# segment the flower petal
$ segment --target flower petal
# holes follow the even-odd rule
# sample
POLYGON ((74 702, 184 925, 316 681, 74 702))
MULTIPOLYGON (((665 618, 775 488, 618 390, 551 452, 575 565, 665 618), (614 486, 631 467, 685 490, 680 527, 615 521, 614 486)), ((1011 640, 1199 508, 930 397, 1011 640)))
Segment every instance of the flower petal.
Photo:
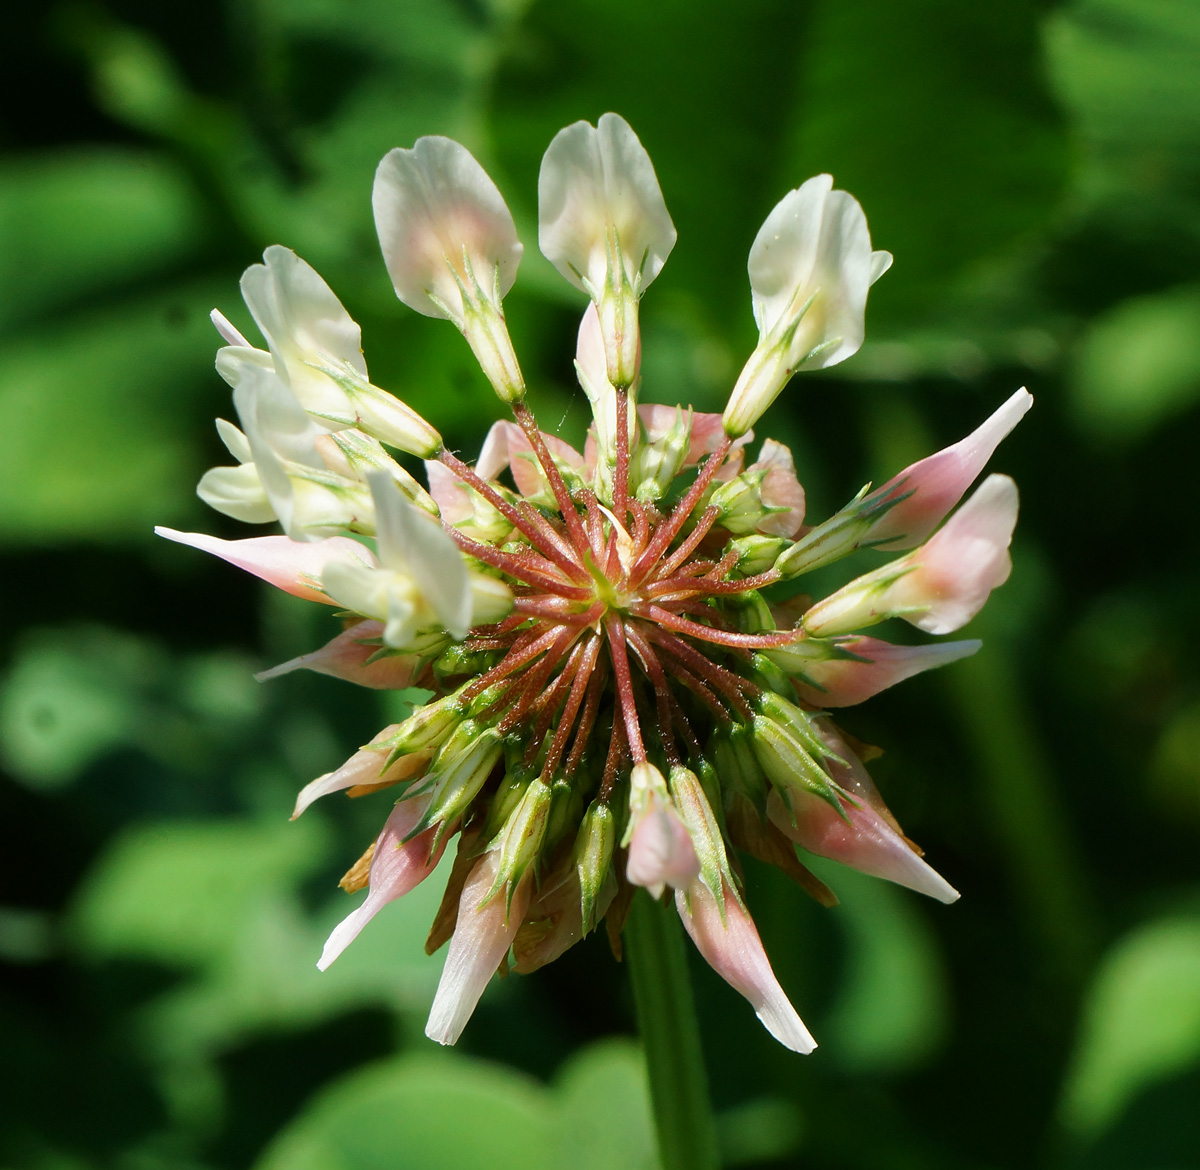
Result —
POLYGON ((599 292, 607 278, 609 231, 616 233, 629 282, 644 290, 659 273, 677 238, 667 209, 649 156, 628 123, 615 113, 605 113, 594 127, 582 120, 559 131, 545 153, 539 175, 539 247, 569 283, 586 292, 585 279, 599 292))
POLYGON ((373 553, 360 543, 345 537, 333 537, 311 542, 297 542, 286 536, 269 536, 230 541, 199 533, 186 533, 159 526, 154 532, 170 540, 211 553, 293 595, 329 604, 336 604, 320 586, 321 577, 329 565, 335 563, 368 567, 374 563, 373 553))
POLYGON ((532 888, 532 870, 519 882, 508 905, 503 892, 493 893, 500 853, 494 850, 485 854, 472 868, 461 894, 457 921, 426 1029, 429 1038, 443 1045, 454 1044, 468 1021, 493 974, 505 957, 525 916, 532 888))
POLYGON ((864 539, 885 550, 907 549, 918 545, 929 535, 956 504, 982 470, 1001 441, 1007 436, 1033 404, 1033 397, 1023 388, 1016 392, 977 429, 959 442, 908 467, 872 494, 871 499, 885 500, 897 496, 906 496, 873 525, 864 539))
POLYGON ((626 877, 631 884, 646 887, 656 897, 660 897, 666 885, 676 889, 686 888, 700 873, 700 863, 689 832, 673 803, 652 793, 647 807, 639 816, 629 843, 626 877))
POLYGON ((796 474, 794 462, 790 449, 772 439, 766 439, 762 445, 759 457, 750 467, 750 471, 767 469, 767 474, 762 484, 761 499, 763 504, 773 508, 781 508, 785 511, 769 513, 757 526, 757 532, 793 538, 803 524, 805 512, 805 494, 796 474))
POLYGON ((415 797, 398 803, 389 817, 376 843, 370 867, 368 895, 360 906, 335 927, 325 944, 317 966, 322 971, 327 969, 385 905, 409 892, 433 872, 439 862, 447 839, 446 835, 435 843, 436 829, 430 829, 406 843, 403 839, 418 824, 429 797, 415 797))
POLYGON ((471 625, 471 592, 466 563, 455 542, 436 521, 409 503, 397 488, 393 479, 386 472, 375 472, 367 475, 376 509, 376 534, 380 561, 385 568, 409 574, 446 629, 457 639, 464 638, 471 625))
POLYGON ((402 689, 412 685, 416 672, 423 659, 417 654, 388 654, 371 661, 381 648, 379 643, 384 627, 379 621, 361 621, 339 634, 319 650, 292 659, 256 675, 257 681, 266 681, 303 668, 375 689, 402 689))
POLYGON ((763 1025, 785 1047, 803 1054, 810 1053, 817 1045, 776 980, 752 919, 728 887, 724 888, 724 921, 715 899, 703 882, 696 880, 687 889, 676 892, 676 903, 680 918, 700 953, 715 971, 750 1002, 763 1025))
POLYGON ((789 791, 792 803, 791 813, 774 789, 767 799, 767 813, 779 829, 808 852, 843 863, 861 872, 888 880, 947 903, 956 901, 960 894, 922 859, 911 845, 870 805, 844 802, 845 820, 824 799, 795 787, 789 791))
POLYGON ((927 543, 909 555, 917 566, 888 589, 887 603, 920 611, 904 617, 912 624, 931 634, 953 633, 978 613, 992 591, 1007 580, 1012 567, 1008 550, 1017 518, 1019 502, 1016 484, 1008 476, 992 475, 927 543))
POLYGON ((449 138, 431 136, 419 138, 411 149, 394 148, 379 162, 372 196, 375 221, 386 265, 399 300, 425 316, 455 319, 460 324, 464 308, 458 282, 472 283, 465 264, 489 298, 495 291, 501 299, 513 285, 523 250, 507 205, 493 181, 465 147, 449 138))
POLYGON ((346 395, 330 378, 314 366, 326 366, 351 372, 366 382, 368 375, 361 347, 361 331, 319 273, 289 249, 275 244, 264 251, 264 264, 247 267, 240 283, 244 299, 270 348, 278 375, 306 409, 322 414, 336 414, 348 411, 346 395))
POLYGON ((335 771, 323 775, 308 783, 299 793, 290 819, 295 820, 315 801, 329 794, 360 786, 372 787, 385 784, 395 783, 421 773, 431 758, 431 752, 411 752, 399 757, 387 767, 389 748, 385 743, 400 729, 400 724, 392 724, 383 730, 335 771))
POLYGON ((850 637, 839 643, 839 648, 858 656, 853 659, 814 660, 804 663, 804 673, 816 686, 796 678, 795 684, 802 699, 814 706, 830 708, 855 705, 896 684, 919 673, 942 666, 974 654, 983 645, 978 639, 916 646, 903 646, 864 636, 850 637))

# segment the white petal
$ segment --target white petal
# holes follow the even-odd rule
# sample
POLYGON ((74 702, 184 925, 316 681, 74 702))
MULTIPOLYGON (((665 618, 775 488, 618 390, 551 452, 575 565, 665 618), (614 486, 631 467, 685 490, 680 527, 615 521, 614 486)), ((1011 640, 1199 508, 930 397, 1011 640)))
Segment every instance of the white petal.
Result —
POLYGON ((278 535, 230 541, 199 533, 187 533, 160 526, 153 531, 159 536, 212 554, 296 596, 329 604, 334 604, 321 587, 322 577, 332 564, 343 563, 365 568, 374 563, 373 554, 366 547, 351 539, 337 536, 312 542, 300 542, 278 535))
POLYGON ((241 280, 243 296, 270 347, 279 375, 307 409, 322 413, 334 413, 345 409, 345 395, 327 376, 312 368, 314 364, 344 367, 366 380, 368 372, 361 351, 361 331, 329 287, 314 269, 288 248, 276 245, 265 249, 264 264, 248 267, 241 280))
POLYGON ((474 157, 461 144, 437 135, 419 138, 412 149, 393 149, 380 161, 372 194, 375 222, 387 268, 400 301, 428 317, 446 317, 448 312, 429 298, 432 292, 458 320, 463 303, 455 276, 465 280, 464 250, 477 281, 490 299, 497 284, 500 298, 512 287, 523 250, 510 213, 498 189, 474 157))
POLYGON ((644 289, 657 276, 674 245, 677 234, 666 208, 650 157, 627 122, 616 114, 606 113, 594 127, 582 120, 559 131, 545 153, 539 175, 539 246, 567 281, 584 290, 584 277, 598 290, 603 286, 607 271, 607 233, 612 228, 618 239, 630 281, 641 271, 640 287, 644 289))
POLYGON ((465 559, 452 539, 439 524, 409 503, 397 489, 394 481, 388 473, 376 472, 367 476, 376 510, 376 531, 380 560, 385 567, 409 573, 445 628, 457 639, 464 638, 471 625, 471 591, 465 559))
POLYGON ((249 365, 243 367, 234 390, 234 402, 253 457, 257 472, 267 496, 285 531, 296 539, 311 539, 316 535, 303 530, 297 522, 294 490, 283 461, 309 466, 324 471, 324 465, 316 450, 315 441, 320 432, 291 392, 273 373, 249 365))
POLYGON ((255 465, 250 462, 233 467, 227 466, 212 468, 203 475, 196 488, 198 497, 215 510, 245 523, 266 523, 277 519, 276 512, 265 491, 255 465))
POLYGON ((230 346, 250 348, 250 344, 247 340, 220 311, 214 308, 210 313, 210 319, 220 335, 226 342, 230 346))
POLYGON ((484 855, 471 871, 460 898, 457 922, 426 1028, 426 1035, 442 1045, 455 1044, 493 974, 506 954, 524 918, 530 897, 532 873, 527 874, 517 886, 508 909, 503 890, 487 901, 496 877, 499 853, 492 851, 484 855))
POLYGON ((246 436, 235 426, 226 420, 218 418, 215 423, 219 436, 231 455, 241 464, 252 462, 253 457, 246 436))

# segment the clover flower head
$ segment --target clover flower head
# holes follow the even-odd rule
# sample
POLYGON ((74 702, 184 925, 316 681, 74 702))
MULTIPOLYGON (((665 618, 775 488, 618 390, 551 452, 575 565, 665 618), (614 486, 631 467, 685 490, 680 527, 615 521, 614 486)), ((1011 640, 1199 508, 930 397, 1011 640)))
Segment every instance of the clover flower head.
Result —
POLYGON ((437 431, 408 405, 369 382, 357 327, 322 278, 290 250, 272 247, 243 277, 242 290, 268 347, 256 349, 218 313, 219 369, 232 386, 240 426, 217 424, 236 464, 206 472, 198 492, 217 509, 249 523, 279 522, 285 533, 231 541, 162 529, 163 536, 215 554, 293 594, 340 609, 342 626, 326 645, 259 676, 308 668, 374 688, 423 686, 435 696, 300 793, 294 815, 333 793, 392 802, 379 835, 341 881, 366 896, 330 936, 318 965, 327 968, 382 909, 429 877, 453 844, 454 859, 426 949, 449 948, 426 1031, 439 1043, 455 1042, 497 967, 533 972, 603 924, 616 953, 636 886, 673 902, 696 947, 786 1047, 808 1053, 815 1044, 774 975, 753 921, 738 851, 775 864, 825 904, 836 900, 797 852, 825 857, 948 902, 958 896, 903 833, 863 766, 863 748, 831 716, 914 674, 976 652, 977 640, 902 647, 860 632, 893 617, 938 636, 962 627, 1006 578, 1018 495, 1010 478, 992 474, 957 512, 953 510, 1032 399, 1020 390, 971 436, 857 495, 831 518, 812 525, 790 451, 769 437, 751 452, 752 429, 795 370, 824 368, 860 347, 867 290, 891 260, 871 247, 863 209, 822 175, 787 195, 766 220, 750 254, 752 301, 761 336, 721 417, 680 404, 640 403, 640 301, 676 241, 649 156, 625 120, 609 114, 562 130, 546 153, 539 182, 541 250, 590 301, 579 328, 576 370, 594 418, 582 453, 536 424, 501 307, 522 253, 512 219, 494 183, 462 145, 437 137, 388 153, 375 176, 374 207, 384 257, 399 299, 423 315, 449 320, 462 332, 511 419, 497 420, 473 466, 445 447, 437 431), (792 583, 860 549, 902 552, 814 603, 792 583), (402 469, 387 447, 425 459, 427 488, 402 469))

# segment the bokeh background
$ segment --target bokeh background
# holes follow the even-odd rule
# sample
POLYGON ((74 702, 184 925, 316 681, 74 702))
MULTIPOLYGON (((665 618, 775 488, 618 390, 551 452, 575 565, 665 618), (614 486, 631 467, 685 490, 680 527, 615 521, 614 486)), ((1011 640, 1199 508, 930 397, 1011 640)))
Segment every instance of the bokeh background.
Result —
POLYGON ((780 977, 822 1045, 806 1060, 773 1045, 744 1003, 698 962, 693 975, 726 1165, 878 1170, 1028 1167, 1163 1170, 1200 1166, 1200 642, 1196 481, 1200 402, 1200 7, 1191 0, 996 0, 251 0, 10 4, 0 114, 0 569, 7 601, 0 636, 0 1165, 7 1170, 542 1170, 649 1170, 654 1150, 626 974, 595 937, 540 974, 493 985, 457 1051, 434 1050, 421 1033, 442 960, 421 952, 438 879, 387 910, 327 975, 312 966, 325 933, 350 907, 335 881, 373 835, 387 804, 332 799, 288 825, 296 787, 344 758, 404 704, 315 676, 257 684, 251 673, 324 642, 330 618, 217 562, 151 537, 153 523, 244 536, 192 496, 199 473, 224 459, 210 420, 232 408, 213 367, 212 305, 248 329, 236 279, 269 242, 287 243, 320 269, 362 325, 373 378, 432 417, 457 449, 472 453, 499 408, 456 332, 396 303, 374 242, 368 194, 378 158, 428 132, 458 136, 482 159, 508 198, 528 251, 507 313, 544 427, 578 439, 586 418, 570 365, 580 302, 535 250, 537 163, 558 127, 614 108, 628 117, 653 156, 680 242, 645 302, 644 398, 718 409, 754 339, 744 261, 759 223, 783 192, 823 169, 858 197, 895 267, 872 293, 865 348, 843 367, 796 382, 758 430, 793 444, 814 517, 972 428, 1023 383, 1037 405, 992 461, 1023 489, 1013 577, 967 632, 987 640, 983 653, 846 714, 850 731, 888 749, 875 774, 905 827, 965 897, 950 908, 825 865, 843 904, 825 911, 776 873, 749 867, 749 900, 780 977))

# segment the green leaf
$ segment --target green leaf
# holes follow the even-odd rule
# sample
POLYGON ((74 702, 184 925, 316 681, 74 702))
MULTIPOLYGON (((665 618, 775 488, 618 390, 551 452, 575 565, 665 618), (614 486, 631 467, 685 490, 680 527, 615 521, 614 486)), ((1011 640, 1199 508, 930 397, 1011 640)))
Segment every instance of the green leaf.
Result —
POLYGON ((1094 435, 1107 440, 1136 441, 1159 424, 1191 407, 1200 397, 1200 286, 1191 285, 1158 294, 1126 300, 1091 324, 1079 348, 1072 373, 1072 406, 1079 424, 1094 435))
POLYGON ((1140 1092, 1200 1064, 1200 915, 1163 918, 1137 927, 1117 943, 1102 960, 1087 995, 1073 1067, 1067 1082, 1061 1112, 1065 1124, 1081 1136, 1092 1137, 1109 1128, 1140 1092))
POLYGON ((1046 23, 1045 40, 1051 76, 1099 172, 1092 180, 1154 188, 1179 177, 1194 179, 1200 171, 1194 147, 1200 140, 1200 91, 1194 82, 1200 67, 1200 8, 1189 0, 1081 0, 1053 11, 1046 23))
POLYGON ((46 544, 69 538, 109 539, 147 534, 152 526, 190 511, 197 460, 191 403, 206 391, 219 410, 228 400, 211 368, 216 338, 206 315, 218 296, 230 299, 229 288, 192 287, 164 289, 151 299, 129 303, 0 344, 0 410, 7 423, 0 431, 0 541, 46 544))
POLYGON ((903 0, 882 5, 873 0, 822 0, 803 38, 805 66, 794 116, 793 149, 777 168, 779 193, 824 170, 863 203, 875 247, 893 251, 897 262, 871 295, 875 313, 890 316, 911 312, 913 296, 934 300, 943 321, 946 281, 962 277, 984 258, 997 256, 1027 232, 1040 229, 1060 200, 1067 177, 1066 137, 1042 76, 1038 5, 1023 1, 1000 5, 961 4, 956 0, 903 0))
POLYGON ((822 1043, 843 1067, 855 1073, 892 1072, 922 1065, 932 1056, 946 1036, 949 1021, 946 973, 936 941, 917 904, 919 896, 886 882, 818 858, 805 858, 805 863, 838 894, 837 923, 844 930, 847 947, 846 969, 837 998, 823 1030, 822 1043))
POLYGON ((5 162, 0 169, 0 331, 106 288, 163 271, 195 250, 201 234, 202 212, 188 180, 176 165, 162 156, 143 151, 93 148, 5 162))
POLYGON ((391 1170, 399 1164, 427 1170, 563 1170, 653 1170, 656 1164, 644 1066, 638 1049, 627 1041, 606 1041, 579 1052, 562 1071, 555 1087, 549 1090, 515 1071, 451 1053, 407 1055, 355 1072, 327 1087, 277 1138, 255 1170, 391 1170))

